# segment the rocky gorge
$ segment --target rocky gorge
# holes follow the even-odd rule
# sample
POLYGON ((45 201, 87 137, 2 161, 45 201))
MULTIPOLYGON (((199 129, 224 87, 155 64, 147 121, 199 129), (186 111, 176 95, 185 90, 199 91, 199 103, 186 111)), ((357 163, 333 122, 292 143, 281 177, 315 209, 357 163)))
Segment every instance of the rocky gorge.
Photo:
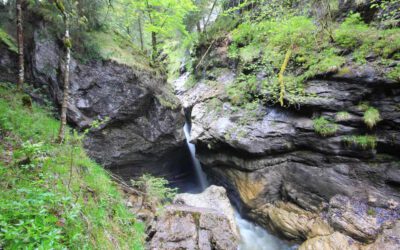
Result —
MULTIPOLYGON (((275 248, 308 250, 331 249, 394 250, 400 248, 400 88, 398 80, 387 76, 400 62, 395 58, 391 64, 382 64, 380 56, 370 53, 363 64, 357 62, 353 53, 344 49, 340 52, 344 59, 340 66, 333 66, 304 80, 302 97, 293 104, 288 93, 283 99, 284 105, 274 102, 253 102, 251 108, 234 104, 227 92, 228 88, 237 82, 245 68, 238 59, 230 56, 230 46, 235 43, 231 34, 223 34, 208 43, 198 45, 190 55, 199 67, 181 68, 181 75, 174 83, 173 89, 168 85, 166 75, 154 69, 147 63, 134 67, 112 60, 92 60, 85 63, 74 57, 71 63, 71 95, 68 105, 68 123, 82 132, 96 121, 100 122, 87 135, 84 145, 91 158, 127 181, 147 173, 164 177, 173 183, 194 175, 192 151, 185 141, 184 123, 191 127, 190 142, 195 145, 197 158, 211 186, 199 194, 179 194, 161 215, 154 213, 148 216, 147 245, 148 249, 238 249, 242 238, 235 208, 242 216, 285 241, 276 240, 275 248), (373 126, 365 121, 365 113, 371 108, 378 110, 379 118, 373 126)), ((34 100, 44 104, 48 100, 58 109, 62 100, 62 72, 60 65, 61 46, 59 40, 46 30, 46 22, 35 22, 31 33, 25 37, 29 38, 27 70, 28 92, 34 100)), ((17 54, 0 41, 0 80, 15 81, 17 54)), ((342 11, 337 20, 343 20, 350 11, 359 11, 364 20, 372 21, 379 13, 370 13, 370 8, 340 0, 342 11)), ((268 80, 271 72, 263 68, 259 71, 248 70, 245 74, 255 76, 257 92, 261 88, 261 82, 268 80)), ((248 63, 256 65, 262 56, 261 51, 248 63)), ((275 94, 269 89, 261 94, 268 97, 275 94)), ((293 71, 300 72, 297 65, 291 65, 293 71)))
MULTIPOLYGON (((377 58, 372 57, 363 65, 355 64, 350 54, 341 68, 331 68, 329 72, 322 72, 304 83, 304 90, 308 97, 287 108, 283 108, 278 105, 259 105, 251 110, 239 108, 231 103, 225 89, 237 79, 239 70, 236 62, 229 57, 230 37, 223 37, 210 45, 211 49, 205 57, 203 77, 188 88, 188 82, 193 81, 189 72, 185 74, 175 83, 178 95, 191 118, 192 126, 192 142, 196 144, 198 157, 212 182, 225 187, 232 200, 238 200, 241 211, 254 221, 282 237, 304 243, 298 249, 399 249, 400 236, 392 234, 399 225, 400 213, 400 198, 399 194, 400 180, 399 156, 400 148, 399 139, 400 115, 398 103, 400 99, 400 88, 398 81, 387 78, 384 74, 391 69, 382 67, 377 58), (379 110, 382 120, 373 128, 368 127, 363 120, 365 102, 379 110), (317 132, 315 123, 319 116, 334 122, 336 130, 327 136, 317 132), (364 134, 373 136, 373 146, 364 145, 355 139, 364 134)), ((268 76, 262 71, 257 74, 257 81, 261 82, 268 76)), ((206 46, 199 54, 204 53, 206 46)))

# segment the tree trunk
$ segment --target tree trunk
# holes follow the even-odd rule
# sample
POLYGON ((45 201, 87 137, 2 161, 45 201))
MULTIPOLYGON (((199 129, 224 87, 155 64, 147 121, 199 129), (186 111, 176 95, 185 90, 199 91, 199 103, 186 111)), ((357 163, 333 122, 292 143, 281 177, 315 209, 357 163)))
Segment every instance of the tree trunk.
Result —
POLYGON ((208 16, 207 20, 204 24, 203 31, 206 32, 206 29, 211 17, 216 5, 217 1, 218 0, 215 0, 213 3, 212 7, 208 16))
POLYGON ((138 19, 138 25, 139 33, 141 48, 142 52, 144 50, 144 46, 143 35, 142 25, 141 16, 139 16, 138 19))
POLYGON ((200 21, 196 22, 196 24, 197 32, 200 33, 202 32, 201 29, 200 21))
POLYGON ((152 58, 154 62, 156 60, 158 51, 157 50, 157 36, 155 32, 153 32, 151 33, 152 41, 152 58))
POLYGON ((67 114, 69 95, 69 73, 70 69, 71 51, 71 43, 69 31, 69 19, 67 14, 64 9, 63 13, 63 18, 65 27, 64 42, 65 51, 64 68, 64 77, 63 82, 64 88, 62 104, 61 115, 61 121, 60 128, 58 136, 58 142, 61 143, 64 141, 65 135, 65 131, 67 120, 67 114))
POLYGON ((17 0, 16 3, 17 24, 17 29, 18 49, 18 81, 17 86, 18 90, 22 90, 22 88, 24 81, 24 46, 22 18, 22 1, 24 0, 17 0))

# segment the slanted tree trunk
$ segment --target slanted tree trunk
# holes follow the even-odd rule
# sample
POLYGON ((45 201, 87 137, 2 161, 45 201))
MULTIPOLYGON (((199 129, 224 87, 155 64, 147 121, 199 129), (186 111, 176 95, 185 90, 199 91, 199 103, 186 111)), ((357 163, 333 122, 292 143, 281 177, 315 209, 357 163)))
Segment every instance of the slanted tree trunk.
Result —
POLYGON ((58 143, 62 143, 65 137, 65 131, 67 118, 67 114, 69 95, 69 76, 71 56, 71 49, 72 45, 70 37, 69 26, 69 18, 67 13, 61 1, 57 0, 57 7, 62 14, 65 28, 64 39, 65 55, 63 69, 64 67, 64 75, 63 82, 64 88, 62 104, 61 115, 61 121, 60 128, 58 136, 58 143))
POLYGON ((157 49, 157 36, 155 32, 153 32, 151 33, 152 43, 152 60, 155 61, 157 57, 158 52, 157 49))
POLYGON ((212 7, 208 16, 207 20, 204 24, 203 31, 206 32, 207 27, 210 20, 213 12, 216 6, 217 2, 217 0, 214 0, 212 7))
POLYGON ((196 24, 197 32, 200 33, 202 32, 201 28, 200 21, 196 22, 196 24))
POLYGON ((141 18, 142 19, 141 15, 139 15, 138 20, 138 25, 139 33, 141 48, 142 52, 144 49, 144 44, 143 33, 142 26, 142 22, 141 18))
POLYGON ((17 26, 17 30, 18 50, 18 81, 17 86, 18 90, 22 90, 22 88, 24 81, 24 42, 23 35, 22 14, 22 4, 23 0, 17 0, 16 3, 17 26))

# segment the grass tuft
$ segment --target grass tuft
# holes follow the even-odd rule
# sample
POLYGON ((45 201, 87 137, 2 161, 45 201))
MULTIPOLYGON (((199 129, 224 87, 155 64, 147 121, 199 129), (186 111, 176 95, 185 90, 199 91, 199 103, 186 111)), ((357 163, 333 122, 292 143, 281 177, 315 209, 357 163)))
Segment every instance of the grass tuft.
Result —
POLYGON ((333 135, 337 132, 338 126, 338 125, 333 122, 330 121, 323 117, 320 117, 313 120, 313 122, 314 130, 319 134, 323 136, 329 136, 333 135))
POLYGON ((345 136, 343 139, 344 142, 349 146, 356 146, 360 147, 365 150, 370 149, 375 149, 377 145, 377 140, 376 136, 368 135, 360 135, 356 136, 355 135, 351 136, 345 136))
POLYGON ((365 124, 371 129, 380 121, 381 121, 381 117, 379 112, 380 111, 375 108, 371 107, 369 107, 364 113, 363 119, 365 124))

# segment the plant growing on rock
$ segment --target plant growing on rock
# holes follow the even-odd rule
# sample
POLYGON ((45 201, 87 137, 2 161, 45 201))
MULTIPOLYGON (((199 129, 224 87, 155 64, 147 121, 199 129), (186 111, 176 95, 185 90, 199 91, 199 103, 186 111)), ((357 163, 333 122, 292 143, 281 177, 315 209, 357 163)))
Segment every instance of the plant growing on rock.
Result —
POLYGON ((349 146, 358 146, 365 150, 368 149, 375 149, 377 145, 377 140, 376 136, 370 135, 357 135, 359 136, 354 135, 352 136, 345 136, 343 139, 344 142, 349 146))
POLYGON ((166 179, 152 176, 153 175, 145 174, 136 180, 131 180, 132 185, 140 190, 144 193, 143 199, 143 203, 147 203, 153 208, 159 208, 163 205, 171 202, 177 193, 177 189, 168 187, 169 183, 166 179))
POLYGON ((319 134, 323 136, 327 136, 334 135, 336 132, 338 128, 338 125, 331 121, 323 117, 320 117, 313 120, 313 122, 314 130, 319 134))
POLYGON ((345 121, 349 119, 350 118, 350 114, 348 112, 344 111, 341 111, 337 113, 335 117, 335 120, 338 121, 345 121))
POLYGON ((400 82, 400 64, 398 65, 393 69, 387 73, 387 77, 392 80, 400 82))
POLYGON ((380 121, 381 121, 381 117, 379 112, 376 108, 370 107, 365 111, 363 118, 366 125, 371 129, 380 121))

